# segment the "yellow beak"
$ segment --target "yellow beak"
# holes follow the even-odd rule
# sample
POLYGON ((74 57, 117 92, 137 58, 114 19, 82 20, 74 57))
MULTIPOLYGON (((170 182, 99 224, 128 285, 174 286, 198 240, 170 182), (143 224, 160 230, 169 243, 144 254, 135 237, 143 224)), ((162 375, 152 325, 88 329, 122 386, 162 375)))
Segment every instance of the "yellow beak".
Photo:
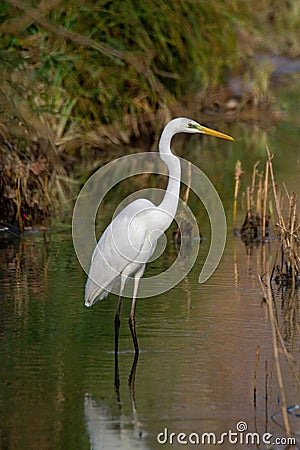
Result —
POLYGON ((234 140, 234 138, 230 136, 212 129, 203 126, 199 126, 198 129, 203 133, 207 135, 215 136, 216 137, 225 139, 230 140, 234 140))

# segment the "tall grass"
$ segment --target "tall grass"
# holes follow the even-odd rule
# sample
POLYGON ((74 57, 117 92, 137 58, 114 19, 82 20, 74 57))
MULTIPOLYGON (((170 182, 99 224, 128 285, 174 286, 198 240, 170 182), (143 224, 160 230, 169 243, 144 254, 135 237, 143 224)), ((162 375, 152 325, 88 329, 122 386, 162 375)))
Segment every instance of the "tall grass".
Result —
POLYGON ((236 1, 213 0, 209 2, 191 0, 162 2, 158 0, 143 2, 132 0, 107 1, 103 0, 95 3, 53 0, 35 7, 20 0, 9 0, 6 4, 5 17, 0 29, 2 37, 6 43, 4 57, 15 55, 14 61, 25 79, 32 78, 39 81, 40 91, 32 93, 32 106, 36 111, 62 115, 64 103, 71 98, 76 100, 71 118, 78 120, 83 129, 91 121, 111 123, 127 114, 132 115, 171 104, 198 90, 216 86, 223 82, 227 70, 237 61, 236 38, 237 15, 236 1))
MULTIPOLYGON (((74 186, 71 178, 79 176, 77 162, 83 160, 90 150, 128 141, 132 135, 139 135, 141 126, 158 115, 160 122, 171 116, 178 106, 192 98, 199 99, 199 110, 204 93, 223 85, 228 75, 245 69, 248 51, 238 44, 242 30, 250 33, 258 14, 264 12, 267 2, 253 8, 252 3, 235 0, 173 0, 166 1, 104 0, 97 1, 51 0, 39 3, 21 0, 7 0, 2 3, 0 11, 0 94, 1 160, 3 167, 10 149, 4 142, 13 143, 24 172, 41 158, 45 160, 45 172, 49 171, 46 194, 38 189, 37 180, 29 173, 34 189, 41 194, 36 201, 41 206, 48 194, 63 200, 69 199, 74 186)), ((7 185, 9 178, 9 170, 1 185, 7 185)), ((16 179, 11 184, 15 190, 16 179)))
POLYGON ((253 25, 257 31, 256 35, 257 43, 262 50, 276 54, 283 54, 292 57, 298 57, 300 54, 300 5, 298 1, 294 0, 289 1, 275 0, 270 1, 266 1, 264 7, 257 11, 253 11, 253 25), (262 29, 264 33, 260 33, 262 29))

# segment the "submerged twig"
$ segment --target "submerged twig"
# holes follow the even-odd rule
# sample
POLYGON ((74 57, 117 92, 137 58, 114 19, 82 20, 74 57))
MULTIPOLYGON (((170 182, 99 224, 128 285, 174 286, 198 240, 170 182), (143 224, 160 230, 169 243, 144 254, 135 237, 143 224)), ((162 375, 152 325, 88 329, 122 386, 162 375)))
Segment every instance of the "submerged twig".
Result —
POLYGON ((256 352, 255 366, 254 373, 254 378, 253 395, 253 399, 254 407, 256 407, 256 403, 257 385, 257 369, 259 361, 260 353, 260 345, 257 345, 256 352))

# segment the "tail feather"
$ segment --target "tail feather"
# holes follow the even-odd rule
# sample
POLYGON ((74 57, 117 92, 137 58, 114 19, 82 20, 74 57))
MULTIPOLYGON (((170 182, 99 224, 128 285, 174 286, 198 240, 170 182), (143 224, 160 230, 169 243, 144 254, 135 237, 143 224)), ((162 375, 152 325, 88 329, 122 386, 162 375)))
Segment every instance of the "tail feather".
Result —
POLYGON ((86 283, 85 292, 85 306, 89 307, 93 305, 96 301, 106 298, 108 296, 109 292, 105 290, 105 289, 101 287, 90 278, 88 278, 86 283))

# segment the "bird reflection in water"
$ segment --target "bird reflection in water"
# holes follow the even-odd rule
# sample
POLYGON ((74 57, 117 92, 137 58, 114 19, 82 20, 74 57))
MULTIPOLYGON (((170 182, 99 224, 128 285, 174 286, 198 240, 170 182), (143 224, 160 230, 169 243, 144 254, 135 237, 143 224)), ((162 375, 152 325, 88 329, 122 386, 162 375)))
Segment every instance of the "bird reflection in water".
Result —
POLYGON ((120 386, 119 373, 116 375, 115 384, 117 399, 117 411, 113 412, 113 407, 109 407, 103 400, 95 400, 91 394, 85 394, 84 401, 84 406, 85 416, 90 442, 90 446, 91 450, 118 449, 127 450, 138 449, 142 450, 147 448, 144 441, 145 433, 142 428, 142 425, 138 418, 135 397, 135 392, 134 388, 135 382, 135 377, 138 359, 138 353, 135 353, 133 362, 128 382, 132 411, 132 417, 125 416, 122 410, 122 404, 120 394, 120 386))

